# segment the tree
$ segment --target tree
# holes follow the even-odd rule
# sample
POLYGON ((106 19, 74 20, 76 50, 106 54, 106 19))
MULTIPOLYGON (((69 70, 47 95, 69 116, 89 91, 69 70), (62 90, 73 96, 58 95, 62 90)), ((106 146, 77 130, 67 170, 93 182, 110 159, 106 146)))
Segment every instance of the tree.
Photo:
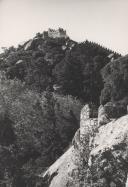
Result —
POLYGON ((83 83, 82 85, 83 81, 82 68, 83 68, 81 63, 80 63, 79 59, 77 59, 75 55, 73 56, 70 52, 63 61, 57 65, 54 71, 54 74, 57 80, 57 83, 62 86, 62 91, 65 95, 67 94, 72 95, 76 97, 80 98, 82 97, 83 83))
MULTIPOLYGON (((128 79, 128 61, 127 56, 118 59, 112 62, 111 62, 104 67, 102 71, 102 75, 104 83, 104 87, 101 94, 101 102, 105 103, 109 101, 116 102, 120 101, 127 97, 128 91, 128 87, 127 83, 128 79)), ((127 103, 124 104, 127 105, 127 103)))

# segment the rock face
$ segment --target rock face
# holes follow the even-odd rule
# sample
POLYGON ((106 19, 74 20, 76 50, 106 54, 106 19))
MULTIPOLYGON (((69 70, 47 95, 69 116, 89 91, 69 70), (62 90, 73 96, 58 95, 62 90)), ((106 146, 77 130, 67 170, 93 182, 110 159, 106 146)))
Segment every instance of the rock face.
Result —
POLYGON ((97 118, 93 118, 96 117, 92 114, 94 114, 95 107, 91 105, 87 104, 88 105, 85 105, 81 111, 80 120, 80 138, 81 146, 79 146, 79 150, 81 155, 85 154, 84 158, 86 161, 87 163, 88 156, 90 151, 93 138, 94 135, 97 130, 98 127, 97 118))
POLYGON ((16 65, 18 65, 24 62, 22 61, 24 60, 18 60, 16 63, 16 65))
POLYGON ((122 117, 118 119, 114 119, 110 122, 98 127, 98 123, 96 118, 90 118, 90 114, 93 109, 86 105, 82 110, 81 114, 81 118, 80 129, 76 133, 73 140, 73 144, 64 155, 63 155, 43 174, 41 176, 45 182, 43 186, 54 187, 98 187, 123 187, 128 186, 127 178, 128 174, 128 115, 122 117))
POLYGON ((73 171, 77 169, 77 166, 75 164, 76 160, 75 159, 75 150, 73 146, 71 146, 65 153, 64 155, 63 155, 50 167, 49 168, 45 173, 40 176, 41 178, 42 176, 43 180, 42 187, 46 186, 51 187, 66 187, 66 186, 68 183, 70 176, 72 172, 73 171))
POLYGON ((92 182, 96 181, 101 186, 114 186, 121 187, 125 186, 127 177, 128 169, 128 115, 127 115, 123 117, 122 117, 115 121, 111 122, 106 125, 99 128, 99 132, 94 139, 94 147, 91 152, 90 154, 91 164, 90 168, 92 172, 92 182))
POLYGON ((31 40, 28 42, 27 43, 24 48, 25 51, 30 49, 32 46, 33 40, 31 40))
POLYGON ((110 119, 108 113, 106 111, 104 106, 102 105, 101 105, 98 110, 98 127, 99 127, 106 124, 110 122, 110 119))

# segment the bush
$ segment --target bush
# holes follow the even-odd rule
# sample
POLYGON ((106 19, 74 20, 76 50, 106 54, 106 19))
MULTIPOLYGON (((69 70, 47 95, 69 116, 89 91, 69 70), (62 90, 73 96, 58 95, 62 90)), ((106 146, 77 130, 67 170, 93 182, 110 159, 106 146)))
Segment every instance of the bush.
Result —
POLYGON ((0 163, 3 169, 3 179, 4 181, 5 172, 8 168, 9 178, 10 180, 12 178, 13 183, 20 187, 20 183, 17 182, 22 180, 21 184, 26 184, 26 182, 28 186, 28 181, 35 180, 33 177, 43 171, 58 158, 64 151, 69 144, 74 134, 78 127, 80 111, 82 106, 80 102, 71 96, 62 96, 54 94, 48 91, 44 92, 40 95, 34 91, 25 88, 25 84, 20 81, 16 80, 7 80, 5 76, 1 76, 0 87, 1 91, 0 96, 0 104, 1 108, 0 113, 3 117, 0 121, 3 126, 4 132, 5 130, 4 136, 0 134, 0 137, 2 149, 6 146, 9 152, 4 152, 5 156, 4 156, 7 160, 13 158, 13 162, 11 161, 9 162, 9 166, 5 165, 1 159, 0 163), (7 138, 8 132, 12 134, 12 136, 7 138), (5 124, 5 120, 11 125, 5 124), (3 125, 2 120, 4 120, 4 124, 3 125), (14 163, 12 166, 11 162, 14 163), (12 147, 10 150, 10 145, 12 147))
MULTIPOLYGON (((119 58, 118 59, 111 62, 105 66, 102 70, 102 76, 104 83, 104 87, 101 93, 101 103, 104 104, 110 101, 113 102, 117 102, 122 100, 122 103, 124 103, 123 100, 127 97, 128 93, 128 83, 127 85, 128 79, 128 59, 126 55, 125 57, 119 58)), ((127 100, 124 101, 126 101, 125 105, 127 105, 128 104, 127 100)))

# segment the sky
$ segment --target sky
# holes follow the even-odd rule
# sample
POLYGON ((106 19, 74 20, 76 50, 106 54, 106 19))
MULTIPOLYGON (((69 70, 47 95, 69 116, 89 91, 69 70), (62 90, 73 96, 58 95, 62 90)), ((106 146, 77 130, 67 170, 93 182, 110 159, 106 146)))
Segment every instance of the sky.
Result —
POLYGON ((98 43, 104 46, 120 53, 123 55, 128 54, 128 0, 0 0, 0 47, 7 47, 21 43, 35 36, 36 32, 42 32, 50 28, 56 29, 59 27, 66 29, 69 37, 74 40, 79 42, 84 41, 87 39, 98 43))

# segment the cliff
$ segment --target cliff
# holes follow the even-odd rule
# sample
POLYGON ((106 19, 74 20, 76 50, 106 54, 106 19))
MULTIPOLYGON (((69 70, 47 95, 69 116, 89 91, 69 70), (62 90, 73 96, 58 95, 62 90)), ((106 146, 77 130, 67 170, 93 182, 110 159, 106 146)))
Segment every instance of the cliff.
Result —
MULTIPOLYGON (((63 155, 44 173, 40 176, 45 182, 45 186, 54 187, 75 187, 81 186, 94 187, 123 187, 127 186, 128 161, 128 114, 122 117, 117 119, 110 119, 110 122, 99 127, 98 121, 90 115, 91 111, 87 105, 86 105, 81 112, 81 116, 80 129, 76 133, 73 140, 73 144, 64 155, 63 155)), ((101 115, 106 115, 105 112, 101 115)))

